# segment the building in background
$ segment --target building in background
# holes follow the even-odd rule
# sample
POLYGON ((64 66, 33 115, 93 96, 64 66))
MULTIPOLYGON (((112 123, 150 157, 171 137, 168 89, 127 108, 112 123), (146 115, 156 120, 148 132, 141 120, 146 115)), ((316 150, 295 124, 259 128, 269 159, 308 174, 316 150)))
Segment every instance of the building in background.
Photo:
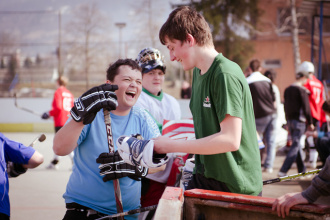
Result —
MULTIPOLYGON (((275 83, 279 88, 283 102, 283 97, 284 89, 290 85, 295 79, 294 53, 291 32, 291 16, 290 1, 284 0, 259 0, 259 7, 263 12, 257 25, 257 32, 253 40, 255 52, 251 59, 256 58, 261 59, 263 69, 274 69, 277 73, 277 77, 275 83)), ((321 39, 322 41, 322 76, 316 75, 321 80, 327 79, 329 86, 330 72, 330 1, 318 1, 296 0, 296 7, 299 35, 298 34, 300 53, 300 58, 301 62, 306 60, 314 63, 318 73, 319 53, 319 45, 321 39), (320 16, 323 12, 323 24, 322 26, 323 32, 320 38, 320 16), (315 40, 312 42, 312 34, 315 40), (312 44, 313 44, 313 52, 312 51, 312 44)))

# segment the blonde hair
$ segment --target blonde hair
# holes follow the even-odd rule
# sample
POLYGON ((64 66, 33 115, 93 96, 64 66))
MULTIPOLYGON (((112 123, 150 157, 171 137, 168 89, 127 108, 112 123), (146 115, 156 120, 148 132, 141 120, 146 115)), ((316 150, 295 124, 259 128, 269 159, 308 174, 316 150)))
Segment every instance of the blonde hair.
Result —
POLYGON ((57 80, 57 81, 60 86, 66 86, 68 82, 68 78, 64 76, 60 76, 57 80))

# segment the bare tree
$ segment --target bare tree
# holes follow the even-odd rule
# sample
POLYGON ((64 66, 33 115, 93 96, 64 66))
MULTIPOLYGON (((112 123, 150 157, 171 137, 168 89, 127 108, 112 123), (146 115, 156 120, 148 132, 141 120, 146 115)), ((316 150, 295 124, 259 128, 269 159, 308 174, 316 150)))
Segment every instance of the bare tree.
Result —
POLYGON ((298 26, 296 12, 295 0, 290 0, 291 13, 292 21, 292 41, 294 58, 295 70, 297 70, 298 66, 300 63, 300 54, 299 47, 298 30, 298 26))
POLYGON ((158 36, 159 30, 164 21, 164 20, 159 19, 162 17, 160 15, 164 13, 164 12, 163 8, 158 5, 162 5, 159 3, 155 4, 155 0, 144 0, 140 1, 137 1, 133 3, 133 4, 135 11, 133 17, 134 15, 135 20, 138 20, 137 24, 140 25, 138 34, 140 39, 144 39, 143 43, 146 44, 147 40, 151 43, 147 43, 152 47, 157 47, 158 44, 159 46, 159 41, 158 36))
POLYGON ((5 54, 7 54, 14 53, 16 44, 16 38, 13 34, 6 32, 0 32, 0 57, 1 57, 5 54))
POLYGON ((8 32, 2 32, 4 31, 0 32, 0 52, 1 68, 3 68, 7 67, 7 73, 3 76, 1 86, 1 90, 4 91, 8 91, 10 83, 11 83, 15 76, 18 65, 17 61, 17 57, 15 56, 16 42, 16 37, 12 34, 8 32), (6 63, 5 61, 5 57, 7 58, 6 63))
POLYGON ((105 17, 97 7, 95 3, 91 4, 83 4, 78 6, 73 12, 73 18, 67 25, 67 32, 72 40, 71 41, 69 49, 66 53, 69 53, 73 63, 75 63, 77 67, 70 67, 72 68, 79 69, 81 66, 86 77, 86 89, 90 88, 90 71, 94 70, 101 66, 104 67, 104 63, 100 64, 100 61, 104 61, 104 58, 106 53, 105 49, 104 44, 110 42, 105 38, 109 38, 109 34, 106 32, 108 25, 107 20, 109 19, 105 17))

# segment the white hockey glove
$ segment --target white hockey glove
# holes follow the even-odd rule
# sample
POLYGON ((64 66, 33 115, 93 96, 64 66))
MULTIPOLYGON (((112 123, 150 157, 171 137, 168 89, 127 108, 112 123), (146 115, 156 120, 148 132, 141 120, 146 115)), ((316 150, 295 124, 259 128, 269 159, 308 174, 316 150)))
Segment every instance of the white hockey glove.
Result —
POLYGON ((140 140, 134 137, 130 136, 120 136, 117 140, 118 151, 120 155, 126 163, 137 166, 141 166, 149 168, 154 168, 159 167, 163 165, 168 162, 169 158, 168 158, 167 154, 154 154, 154 140, 140 140))

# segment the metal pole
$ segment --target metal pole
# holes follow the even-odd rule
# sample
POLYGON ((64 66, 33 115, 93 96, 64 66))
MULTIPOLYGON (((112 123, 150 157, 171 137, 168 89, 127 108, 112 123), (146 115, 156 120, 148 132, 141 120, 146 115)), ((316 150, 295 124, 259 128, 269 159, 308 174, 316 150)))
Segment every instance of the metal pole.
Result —
POLYGON ((122 27, 123 29, 126 25, 126 23, 115 23, 115 24, 119 29, 119 58, 122 58, 121 53, 121 51, 122 47, 121 49, 122 41, 122 27))
POLYGON ((59 31, 58 34, 59 32, 58 40, 59 38, 58 53, 58 73, 59 77, 63 74, 62 72, 61 57, 61 10, 59 10, 58 15, 58 21, 59 31))
POLYGON ((320 14, 319 31, 319 58, 318 73, 318 77, 317 77, 320 81, 322 77, 322 46, 323 42, 322 44, 323 27, 323 1, 320 1, 320 14))
POLYGON ((313 15, 312 19, 312 23, 311 38, 311 62, 314 63, 314 37, 315 21, 315 15, 313 15))

